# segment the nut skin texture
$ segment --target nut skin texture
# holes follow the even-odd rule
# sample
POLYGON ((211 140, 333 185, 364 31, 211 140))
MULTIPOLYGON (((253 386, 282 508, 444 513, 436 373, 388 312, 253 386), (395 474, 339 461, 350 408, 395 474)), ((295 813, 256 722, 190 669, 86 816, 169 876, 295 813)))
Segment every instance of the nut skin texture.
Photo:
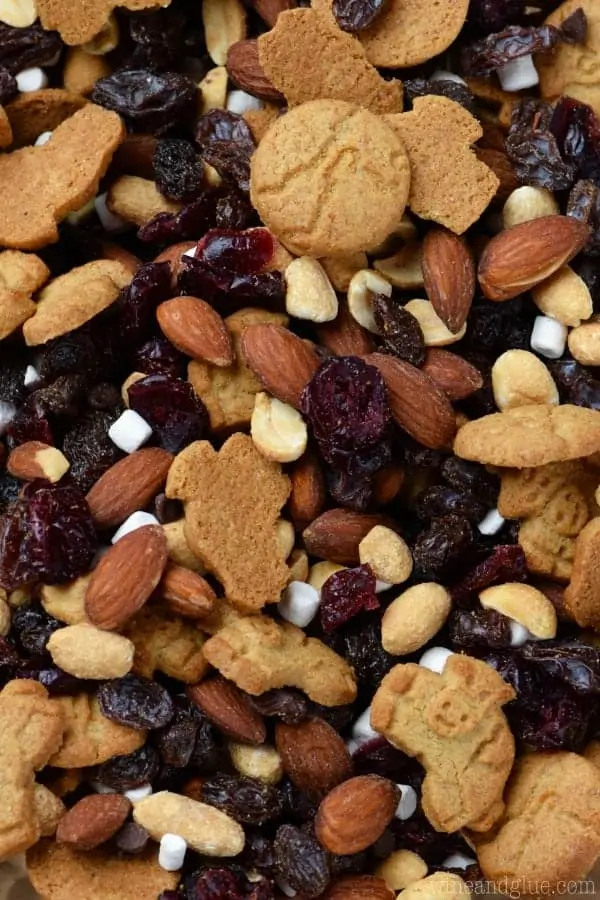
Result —
POLYGON ((161 303, 157 308, 156 315, 160 328, 173 345, 183 353, 194 358, 222 367, 231 366, 234 360, 231 338, 222 317, 206 302, 195 297, 179 296, 161 303))
POLYGON ((52 634, 47 644, 47 649, 56 665, 80 679, 109 679, 122 677, 132 669, 135 649, 131 641, 122 636, 98 629, 86 624, 79 624, 60 629, 52 634))
POLYGON ((70 463, 58 449, 37 441, 29 441, 17 447, 11 452, 6 465, 8 472, 18 478, 25 480, 33 480, 40 477, 52 483, 57 483, 69 469, 70 463))
POLYGON ((170 609, 184 617, 192 619, 201 619, 211 613, 216 606, 217 598, 215 593, 210 585, 203 577, 187 568, 175 565, 168 565, 162 580, 160 587, 163 598, 170 609))
POLYGON ((473 300, 475 289, 475 269, 473 259, 467 243, 463 238, 441 228, 433 228, 428 231, 423 244, 422 268, 425 290, 437 314, 451 333, 458 333, 465 323, 473 300))
POLYGON ((315 833, 321 844, 330 852, 343 855, 357 853, 372 845, 381 835, 393 817, 399 801, 399 791, 393 782, 375 775, 366 775, 349 779, 332 790, 320 804, 315 821, 315 833))
POLYGON ((443 627, 451 608, 451 599, 448 591, 440 585, 431 582, 415 585, 405 591, 390 604, 384 614, 381 625, 382 645, 387 652, 396 655, 407 655, 423 647, 443 627))
POLYGON ((384 516, 363 514, 343 509, 335 509, 324 512, 305 529, 302 536, 307 551, 309 555, 343 565, 359 564, 359 544, 374 526, 385 523, 384 516))
POLYGON ((131 809, 131 803, 126 797, 116 794, 98 794, 85 797, 73 806, 63 817, 58 825, 56 836, 58 842, 67 843, 83 850, 91 850, 104 843, 114 835, 125 821, 131 809))
POLYGON ((319 461, 316 455, 309 451, 303 455, 291 469, 289 473, 291 484, 291 492, 288 502, 288 508, 291 519, 298 530, 302 530, 320 516, 326 501, 326 490, 323 472, 319 461))
POLYGON ((445 394, 450 401, 465 399, 478 390, 483 386, 483 378, 478 369, 462 357, 456 354, 441 348, 431 347, 427 349, 425 361, 421 368, 445 394))
POLYGON ((388 887, 383 879, 372 875, 356 875, 333 880, 320 900, 394 900, 394 893, 388 887))
POLYGON ((266 728, 263 718, 254 708, 247 697, 232 683, 219 676, 202 682, 189 688, 187 692, 188 698, 205 713, 210 720, 224 733, 235 740, 254 745, 261 744, 266 740, 266 728))
POLYGON ((550 372, 541 360, 531 352, 523 350, 509 350, 498 357, 492 368, 492 387, 496 404, 500 411, 536 403, 557 405, 559 401, 558 390, 550 372))
POLYGON ((555 638, 557 629, 557 619, 555 607, 543 592, 531 586, 519 583, 507 583, 485 589, 480 593, 479 598, 483 608, 492 609, 518 622, 540 639, 547 640, 555 638))
POLYGON ((98 528, 111 528, 119 525, 134 512, 145 507, 161 488, 165 481, 173 459, 173 455, 160 448, 150 447, 137 450, 111 466, 96 482, 85 497, 98 528))
POLYGON ((303 341, 285 327, 268 323, 251 325, 245 329, 242 340, 242 352, 247 364, 257 377, 267 391, 281 401, 299 409, 302 392, 317 370, 319 363, 316 353, 303 341))
POLYGON ((323 797, 336 786, 352 776, 353 769, 351 757, 342 738, 328 723, 320 719, 311 719, 296 725, 277 723, 275 731, 275 741, 285 772, 297 788, 313 797, 323 797))

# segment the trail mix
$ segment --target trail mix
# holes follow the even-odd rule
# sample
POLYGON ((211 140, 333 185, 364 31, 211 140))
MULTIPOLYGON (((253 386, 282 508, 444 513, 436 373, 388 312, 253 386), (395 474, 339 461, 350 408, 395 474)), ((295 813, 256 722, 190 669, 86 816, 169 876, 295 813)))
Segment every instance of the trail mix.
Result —
POLYGON ((427 900, 485 890, 536 897, 588 876, 600 854, 600 248, 600 2, 596 0, 135 0, 0 0, 0 686, 0 861, 46 900, 310 900, 427 900))

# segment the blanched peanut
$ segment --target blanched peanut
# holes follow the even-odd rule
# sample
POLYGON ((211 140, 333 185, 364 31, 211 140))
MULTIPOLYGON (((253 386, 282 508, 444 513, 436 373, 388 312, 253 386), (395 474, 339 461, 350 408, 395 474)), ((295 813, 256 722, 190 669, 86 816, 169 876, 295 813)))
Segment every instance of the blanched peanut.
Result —
POLYGON ((122 677, 132 669, 135 650, 134 644, 124 636, 95 628, 91 624, 82 623, 59 629, 53 633, 47 643, 47 649, 56 665, 78 678, 103 680, 122 677))
POLYGON ((359 271, 368 267, 368 260, 366 254, 362 252, 341 256, 324 257, 319 260, 333 286, 337 291, 346 292, 354 275, 359 271))
POLYGON ((589 289, 583 279, 566 264, 553 275, 531 290, 532 297, 536 305, 544 314, 557 320, 565 325, 575 327, 591 317, 593 310, 593 304, 589 289))
POLYGON ((413 560, 410 550, 404 540, 387 526, 378 525, 373 528, 359 544, 359 552, 360 564, 369 564, 377 579, 388 584, 401 584, 410 578, 413 567, 413 560))
POLYGON ((269 459, 279 462, 291 462, 300 458, 306 449, 308 436, 307 427, 301 415, 291 406, 263 392, 256 393, 254 408, 251 419, 251 436, 254 443, 261 453, 269 459))
POLYGON ((390 889, 395 891, 402 890, 411 884, 422 879, 427 875, 428 867, 424 860, 417 854, 409 850, 401 850, 394 851, 383 863, 377 867, 375 874, 384 879, 390 889))
POLYGON ((421 299, 414 299, 405 304, 404 309, 416 318, 420 325, 423 333, 425 345, 432 347, 440 347, 452 344, 462 339, 466 332, 466 324, 456 333, 452 333, 438 316, 429 300, 421 299))
POLYGON ((276 539, 277 545, 281 558, 287 560, 294 547, 295 539, 295 532, 292 523, 285 519, 281 518, 276 522, 276 539))
POLYGON ((0 635, 5 637, 8 633, 11 625, 11 610, 7 601, 4 597, 0 597, 0 635))
POLYGON ((555 608, 549 599, 539 590, 529 585, 518 583, 507 583, 485 589, 478 595, 483 608, 492 609, 519 623, 535 636, 542 639, 551 639, 556 636, 557 624, 557 618, 555 608))
POLYGON ((424 286, 422 267, 422 245, 414 241, 407 244, 393 256, 375 261, 374 268, 394 286, 402 289, 409 290, 420 288, 424 286))
POLYGON ((287 267, 285 271, 286 291, 286 310, 288 314, 296 318, 321 323, 333 320, 336 316, 338 311, 338 300, 334 289, 323 267, 316 259, 307 256, 294 259, 287 267))
POLYGON ((438 632, 445 622, 451 609, 450 595, 442 586, 432 582, 426 582, 414 586, 405 591, 391 603, 384 613, 381 626, 382 644, 386 651, 394 655, 405 655, 414 652, 422 647, 438 632))
POLYGON ((568 346, 571 353, 575 359, 583 365, 600 366, 600 321, 594 321, 585 323, 571 330, 568 336, 568 346))
POLYGON ((256 779, 269 784, 277 784, 283 776, 283 767, 281 758, 278 752, 274 747, 267 745, 257 746, 234 742, 229 742, 229 750, 232 762, 237 771, 242 775, 256 779))
POLYGON ((289 581, 295 581, 306 582, 309 576, 309 563, 308 556, 305 550, 299 548, 292 551, 288 559, 289 575, 289 581))
POLYGON ((222 857, 237 856, 244 847, 244 832, 240 825, 225 813, 211 806, 168 791, 161 791, 146 798, 135 804, 133 811, 133 819, 148 831, 153 839, 158 841, 167 833, 177 834, 184 838, 191 848, 204 855, 222 857))
POLYGON ((559 213, 559 208, 553 194, 549 191, 543 188, 527 186, 523 186, 514 190, 506 200, 503 210, 503 228, 507 229, 521 223, 537 218, 559 213))
POLYGON ((533 353, 523 350, 509 350, 499 356, 492 368, 492 386, 496 405, 500 411, 531 404, 559 404, 559 397, 557 387, 546 365, 533 353))
POLYGON ((366 329, 377 334, 379 330, 375 321, 372 306, 374 294, 381 293, 390 298, 392 291, 392 285, 376 271, 368 269, 363 269, 356 273, 351 280, 347 293, 349 311, 355 320, 366 329))

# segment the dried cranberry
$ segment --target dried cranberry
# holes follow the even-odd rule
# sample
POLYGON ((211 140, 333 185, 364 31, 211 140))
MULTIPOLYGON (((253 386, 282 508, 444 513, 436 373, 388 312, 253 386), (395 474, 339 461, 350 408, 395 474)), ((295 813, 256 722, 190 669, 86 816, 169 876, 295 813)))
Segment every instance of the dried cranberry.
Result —
POLYGON ((472 547, 474 538, 472 529, 468 520, 461 516, 452 514, 437 519, 431 522, 430 527, 419 535, 413 547, 413 557, 415 566, 422 577, 436 579, 447 576, 457 569, 458 564, 464 561, 465 555, 472 547))
POLYGON ((471 599, 473 595, 490 586, 506 582, 525 581, 528 575, 526 560, 522 548, 518 545, 498 545, 486 559, 476 565, 454 585, 451 591, 454 602, 461 604, 471 599))
POLYGON ((326 632, 334 631, 362 611, 371 611, 379 608, 379 602, 375 593, 376 579, 369 565, 363 565, 352 568, 342 569, 329 577, 322 587, 321 596, 320 615, 321 625, 326 632))
POLYGON ((181 293, 205 298, 208 302, 221 301, 239 307, 242 302, 255 301, 264 306, 277 306, 285 298, 285 286, 282 273, 277 271, 265 272, 249 275, 239 275, 210 267, 201 261, 191 257, 184 257, 178 277, 178 286, 181 293))
POLYGON ((230 900, 244 900, 244 879, 242 875, 225 868, 212 868, 203 870, 186 879, 185 886, 185 894, 186 900, 222 900, 226 898, 230 900))
POLYGON ((119 113, 133 130, 163 134, 174 126, 187 121, 193 118, 197 92, 197 86, 193 79, 175 72, 166 72, 160 73, 147 68, 119 70, 97 81, 92 92, 92 100, 99 105, 119 113))
POLYGON ((260 825, 279 817, 283 809, 283 798, 279 789, 253 778, 222 773, 208 778, 203 782, 201 790, 201 800, 227 813, 238 822, 251 825, 260 825))
POLYGON ((576 172, 576 177, 590 179, 600 187, 600 121, 591 107, 569 97, 563 97, 555 107, 550 124, 550 130, 557 140, 560 151, 567 164, 573 166, 576 172))
POLYGON ((15 27, 0 23, 0 65, 14 75, 29 67, 48 65, 56 62, 63 48, 62 40, 56 31, 45 31, 37 20, 31 27, 15 27))
POLYGON ((514 106, 510 128, 506 141, 506 152, 513 165, 514 171, 521 182, 555 191, 568 189, 576 178, 576 165, 571 161, 562 158, 557 139, 551 128, 553 117, 553 107, 548 103, 528 97, 514 106))
POLYGON ((416 366, 420 366, 424 363, 426 350, 423 332, 417 319, 408 312, 394 300, 382 294, 376 294, 373 299, 373 311, 376 323, 383 338, 384 348, 387 352, 416 366))
POLYGON ((272 258, 274 251, 274 240, 267 228, 255 228, 242 232, 223 229, 215 229, 208 231, 199 243, 194 257, 212 268, 223 269, 228 272, 243 275, 250 275, 260 271, 272 258))
POLYGON ((172 296, 170 264, 164 263, 147 263, 138 269, 127 289, 122 293, 117 305, 119 320, 118 331, 127 349, 147 338, 155 322, 155 313, 158 305, 172 296))
POLYGON ((281 720, 287 724, 298 724, 308 716, 308 705, 305 695, 293 689, 282 688, 268 691, 259 696, 252 699, 252 703, 261 714, 267 717, 274 717, 281 720))
POLYGON ((190 384, 182 380, 170 378, 164 375, 150 375, 132 385, 129 389, 128 394, 130 408, 140 414, 152 428, 154 437, 159 446, 175 454, 179 452, 190 443, 203 437, 208 426, 208 415, 204 404, 196 397, 190 384))
POLYGON ((376 774, 399 783, 408 783, 419 792, 424 776, 424 772, 421 766, 417 761, 391 745, 384 738, 376 737, 359 746, 352 755, 355 775, 366 774, 376 774))
POLYGON ((34 440, 53 445, 54 438, 50 422, 36 403, 34 398, 28 398, 13 417, 7 430, 7 445, 9 450, 20 444, 34 440))
POLYGON ((157 751, 150 744, 146 744, 137 750, 122 756, 114 756, 99 766, 94 773, 94 780, 115 790, 121 792, 152 782, 159 770, 159 757, 157 751))
POLYGON ((27 604, 16 609, 13 613, 11 623, 11 637, 15 637, 17 646, 24 653, 35 656, 44 654, 47 642, 53 633, 62 628, 65 624, 50 616, 39 604, 27 604))
POLYGON ((309 898, 317 897, 325 891, 330 879, 328 861, 326 852, 316 839, 293 825, 283 825, 277 831, 274 843, 275 864, 278 877, 292 889, 309 898))
POLYGON ((472 522, 476 523, 482 519, 486 511, 486 504, 477 499, 474 494, 441 485, 435 485, 420 492, 416 499, 416 512, 419 517, 425 519, 431 519, 453 514, 463 516, 472 522))
POLYGON ((35 583, 55 584, 64 583, 88 571, 98 544, 93 519, 85 499, 75 486, 64 484, 50 485, 42 481, 35 481, 24 487, 23 496, 10 507, 0 522, 0 584, 8 590, 35 583))
POLYGON ((169 724, 163 729, 156 733, 155 740, 155 745, 159 751, 162 759, 165 764, 176 767, 183 767, 188 765, 193 754, 199 722, 194 709, 185 697, 176 697, 175 702, 175 715, 169 724))
POLYGON ((214 223, 217 228, 242 230, 250 226, 256 219, 256 214, 247 197, 233 189, 222 189, 216 196, 214 207, 214 223))
POLYGON ((163 338, 152 338, 135 351, 134 358, 134 366, 136 371, 142 372, 147 375, 160 374, 175 378, 182 378, 185 373, 186 361, 184 356, 176 350, 170 342, 163 338))
POLYGON ((162 194, 174 200, 189 201, 195 198, 203 190, 204 176, 204 170, 193 146, 187 141, 179 139, 165 139, 158 142, 153 157, 153 168, 156 185, 162 194))
POLYGON ((397 846, 415 852, 425 860, 430 867, 441 864, 444 859, 452 853, 459 852, 469 855, 471 851, 459 833, 447 834, 436 831, 426 818, 422 812, 418 811, 413 816, 406 820, 394 818, 389 826, 396 838, 397 846))
POLYGON ((512 25, 499 32, 492 34, 466 47, 461 52, 461 66, 463 74, 471 76, 488 75, 512 60, 538 52, 546 52, 554 48, 561 38, 560 30, 552 25, 542 25, 538 27, 524 27, 512 25))
POLYGON ((173 702, 165 688, 152 680, 131 674, 109 681, 101 685, 98 691, 98 701, 103 715, 120 724, 139 729, 157 729, 166 726, 171 720, 175 711, 173 702))
MULTIPOLYGON (((114 840, 116 848, 121 852, 126 854, 135 855, 143 852, 147 847, 150 836, 146 829, 134 822, 126 822, 116 834, 114 840)), ((174 893, 176 900, 180 900, 179 894, 174 893)))
POLYGON ((81 418, 66 432, 63 442, 63 451, 70 463, 69 475, 76 483, 82 492, 87 492, 106 470, 121 458, 122 454, 118 447, 108 438, 108 430, 117 417, 119 413, 91 412, 81 418))
POLYGON ((447 623, 452 647, 457 651, 462 650, 471 653, 476 650, 503 649, 511 646, 512 637, 509 620, 493 610, 479 609, 472 610, 456 609, 451 613, 447 623))
POLYGON ((339 27, 343 30, 349 32, 359 32, 369 27, 377 18, 385 8, 388 0, 333 0, 332 11, 339 27))

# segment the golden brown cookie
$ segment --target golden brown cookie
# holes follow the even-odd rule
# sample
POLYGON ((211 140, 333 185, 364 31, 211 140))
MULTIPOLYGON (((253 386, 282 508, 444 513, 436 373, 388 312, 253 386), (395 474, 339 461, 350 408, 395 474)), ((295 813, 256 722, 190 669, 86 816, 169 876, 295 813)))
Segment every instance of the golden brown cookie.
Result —
POLYGON ((505 798, 506 805, 503 816, 487 836, 472 835, 476 843, 479 864, 486 878, 494 880, 501 890, 508 883, 511 896, 536 893, 530 886, 545 884, 548 895, 560 891, 560 884, 573 884, 588 874, 600 853, 600 771, 590 762, 575 753, 559 752, 537 752, 527 754, 517 761, 509 782, 505 798))
POLYGON ((159 606, 146 606, 128 624, 123 634, 133 642, 135 649, 133 672, 151 679, 157 670, 184 683, 194 684, 207 673, 208 665, 202 653, 205 638, 196 623, 182 618, 159 606))
POLYGON ((117 856, 111 849, 99 848, 92 851, 78 851, 66 845, 46 840, 39 843, 27 853, 27 869, 32 885, 43 900, 130 900, 134 897, 138 900, 155 900, 161 891, 175 889, 180 873, 168 872, 158 865, 156 849, 150 849, 141 855, 117 856))
POLYGON ((79 0, 74 4, 69 0, 36 0, 36 8, 44 30, 58 30, 66 45, 80 45, 91 40, 105 25, 113 9, 118 6, 123 7, 132 12, 169 6, 171 0, 79 0))
MULTIPOLYGON (((411 67, 426 61, 443 52, 455 40, 465 21, 469 4, 468 0, 445 0, 433 3, 429 0, 388 0, 383 11, 369 28, 359 32, 358 36, 365 49, 368 59, 373 65, 389 68, 411 67)), ((332 0, 312 0, 313 8, 329 19, 334 19, 331 12, 332 0)))
POLYGON ((600 517, 596 517, 587 523, 580 533, 575 543, 575 549, 570 582, 564 593, 565 605, 577 623, 583 627, 590 627, 600 631, 600 517))
POLYGON ((411 210, 421 218, 437 222, 460 235, 480 217, 496 194, 499 184, 498 178, 487 165, 479 160, 471 146, 484 134, 480 123, 459 104, 444 97, 431 95, 415 99, 412 112, 386 117, 386 122, 391 125, 404 145, 410 161, 410 193, 408 202, 411 210))
POLYGON ((503 812, 502 794, 513 763, 515 750, 513 737, 501 707, 515 696, 512 688, 486 663, 467 656, 451 655, 441 675, 413 663, 398 665, 384 678, 373 699, 371 709, 371 726, 403 752, 418 759, 427 772, 423 785, 422 800, 423 811, 436 830, 453 832, 465 827, 480 831, 487 831, 503 812))
POLYGON ((285 97, 290 108, 308 101, 322 99, 343 100, 368 109, 375 113, 396 113, 402 111, 402 84, 398 81, 386 81, 367 60, 364 49, 354 36, 340 30, 334 22, 310 9, 295 9, 281 13, 274 28, 262 35, 258 40, 260 65, 271 82, 285 97))
POLYGON ((65 718, 65 729, 63 743, 50 760, 50 765, 57 768, 79 768, 97 765, 116 755, 123 755, 133 752, 144 744, 146 737, 146 731, 132 729, 109 720, 102 714, 97 700, 89 694, 53 698, 51 702, 65 718))
POLYGON ((13 139, 13 135, 9 119, 4 107, 0 106, 0 148, 3 149, 11 145, 13 139))
POLYGON ((123 175, 112 184, 107 194, 107 204, 111 212, 125 220, 140 227, 160 213, 177 213, 181 208, 181 203, 167 199, 158 190, 154 181, 134 175, 123 175))
POLYGON ((36 312, 36 305, 33 301, 32 294, 41 288, 50 275, 50 270, 38 256, 13 250, 6 250, 0 254, 0 339, 4 339, 36 312))
POLYGON ((270 128, 252 157, 251 191, 252 201, 265 223, 286 247, 298 255, 324 256, 347 254, 377 246, 390 234, 401 219, 408 197, 410 182, 409 163, 401 141, 383 119, 366 110, 342 101, 316 100, 302 105, 288 112, 270 128))
POLYGON ((513 468, 531 468, 545 465, 551 462, 575 459, 591 455, 600 449, 600 415, 598 411, 566 404, 561 406, 535 404, 531 406, 513 408, 501 413, 495 413, 467 423, 459 430, 454 443, 454 451, 457 456, 490 465, 513 468))
POLYGON ((37 91, 33 91, 22 94, 6 106, 6 112, 10 122, 13 134, 13 147, 17 148, 32 144, 41 133, 48 131, 53 131, 64 121, 86 105, 86 101, 80 94, 76 94, 66 90, 55 88, 50 88, 37 91))
POLYGON ((600 4, 595 0, 566 0, 547 18, 546 23, 558 26, 569 16, 579 8, 583 9, 587 20, 587 29, 586 40, 582 43, 571 44, 561 41, 551 54, 537 54, 534 61, 539 74, 541 96, 545 99, 554 101, 564 94, 590 105, 600 116, 600 4))

